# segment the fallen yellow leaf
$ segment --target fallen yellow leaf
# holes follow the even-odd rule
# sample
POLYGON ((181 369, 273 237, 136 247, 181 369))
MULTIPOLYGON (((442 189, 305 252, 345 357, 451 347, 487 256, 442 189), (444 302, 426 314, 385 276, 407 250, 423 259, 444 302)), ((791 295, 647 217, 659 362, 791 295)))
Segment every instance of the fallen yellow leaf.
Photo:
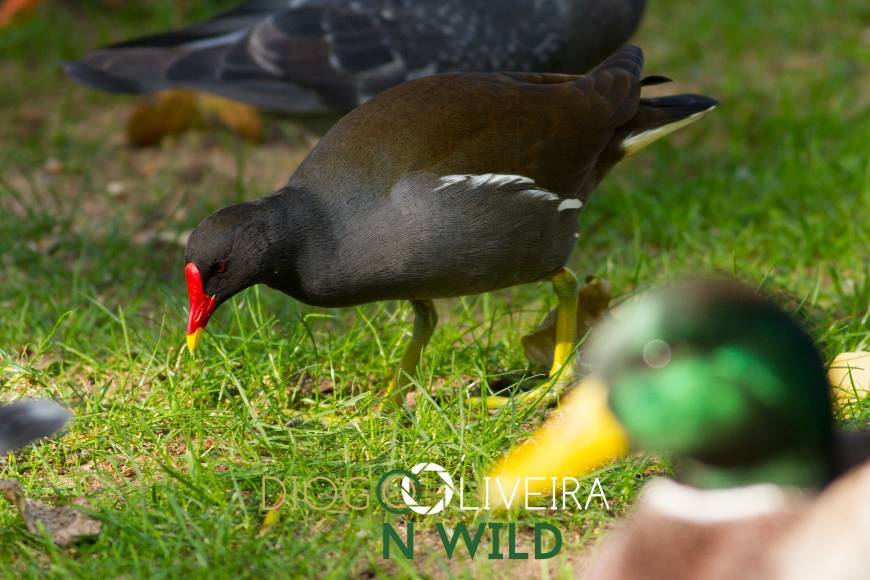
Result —
POLYGON ((150 146, 159 144, 163 138, 181 133, 191 129, 202 129, 215 126, 228 128, 237 135, 249 141, 258 142, 263 139, 263 123, 258 111, 253 107, 224 98, 184 89, 159 92, 135 107, 127 123, 126 134, 129 143, 138 146, 150 146))
POLYGON ((4 0, 0 6, 0 27, 6 27, 24 14, 32 10, 39 4, 40 0, 4 0))
POLYGON ((237 135, 249 141, 258 142, 263 139, 263 125, 262 120, 257 109, 249 105, 220 97, 199 92, 197 102, 200 110, 207 124, 217 123, 230 129, 237 135))
POLYGON ((138 146, 149 146, 159 144, 163 138, 172 135, 178 134, 194 126, 198 121, 196 94, 189 90, 172 90, 160 92, 134 107, 126 127, 126 135, 129 143, 138 146))
MULTIPOLYGON (((283 482, 274 478, 267 478, 278 482, 282 490, 279 500, 268 509, 265 515, 261 526, 259 530, 258 534, 261 538, 270 532, 280 521, 280 513, 287 497, 287 491, 283 482)), ((261 481, 263 498, 265 498, 266 490, 266 477, 261 481)))
POLYGON ((828 375, 832 388, 832 392, 835 405, 840 408, 845 408, 865 398, 870 390, 870 352, 859 351, 857 352, 844 352, 837 355, 831 364, 828 375))

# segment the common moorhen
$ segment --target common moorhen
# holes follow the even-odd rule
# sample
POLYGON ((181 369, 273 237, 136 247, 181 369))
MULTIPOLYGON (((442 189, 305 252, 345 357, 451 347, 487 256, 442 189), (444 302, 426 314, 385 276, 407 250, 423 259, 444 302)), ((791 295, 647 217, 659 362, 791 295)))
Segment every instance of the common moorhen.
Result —
MULTIPOLYGON (((282 189, 268 197, 223 208, 205 219, 190 236, 186 252, 186 272, 190 303, 188 346, 194 350, 214 309, 245 288, 261 282, 314 306, 339 307, 392 299, 410 300, 416 313, 413 337, 389 390, 397 393, 397 380, 415 371, 421 352, 437 324, 432 299, 480 293, 551 278, 559 300, 555 354, 551 374, 560 374, 575 344, 577 299, 576 278, 565 266, 576 243, 578 218, 593 189, 616 163, 661 136, 694 121, 717 104, 714 99, 691 94, 641 99, 641 85, 667 81, 662 77, 641 78, 643 55, 639 47, 625 46, 586 76, 524 73, 473 73, 436 75, 408 82, 384 93, 345 116, 322 139, 282 189)), ((526 396, 541 396, 543 385, 526 396)))

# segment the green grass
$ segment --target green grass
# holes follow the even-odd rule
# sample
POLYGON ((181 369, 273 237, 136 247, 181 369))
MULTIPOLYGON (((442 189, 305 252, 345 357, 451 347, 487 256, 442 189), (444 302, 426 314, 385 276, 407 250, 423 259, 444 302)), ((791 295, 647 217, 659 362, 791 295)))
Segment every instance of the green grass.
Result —
MULTIPOLYGON (((85 494, 105 525, 99 540, 66 551, 27 534, 10 507, 0 506, 0 571, 8 575, 140 576, 325 575, 458 572, 431 554, 412 563, 385 564, 381 558, 380 523, 399 519, 373 507, 359 512, 286 504, 279 524, 260 537, 264 509, 282 495, 277 480, 363 477, 352 484, 353 497, 362 498, 384 470, 432 460, 473 481, 543 413, 486 415, 466 403, 469 387, 528 373, 519 340, 555 303, 549 285, 536 285, 439 304, 442 323, 423 359, 418 410, 394 420, 362 420, 358 426, 287 426, 299 409, 365 408, 396 362, 410 330, 410 308, 392 303, 345 310, 312 309, 266 289, 247 291, 219 311, 195 360, 182 351, 186 313, 182 247, 157 239, 193 228, 209 211, 238 200, 259 197, 281 184, 313 139, 289 120, 272 121, 274 136, 266 146, 250 146, 223 134, 187 135, 156 150, 130 150, 119 140, 130 99, 92 93, 64 79, 55 65, 97 44, 191 20, 213 11, 215 3, 166 1, 125 8, 48 1, 33 20, 0 34, 0 67, 6 80, 0 102, 0 398, 51 396, 71 404, 78 418, 65 437, 0 459, 0 478, 18 479, 32 497, 69 499, 85 494), (318 393, 320 383, 334 385, 334 393, 318 393)), ((687 274, 725 271, 773 292, 803 315, 829 360, 840 351, 867 349, 870 180, 867 152, 870 135, 862 26, 868 15, 865 2, 796 1, 785 11, 774 2, 654 1, 638 41, 647 50, 647 70, 677 79, 679 88, 718 97, 723 105, 707 118, 619 167, 600 188, 581 221, 581 238, 571 264, 577 273, 606 277, 621 298, 687 274)), ((565 551, 582 549, 629 503, 647 475, 665 468, 653 459, 637 457, 608 467, 599 474, 614 509, 547 515, 565 534, 565 551)), ((853 422, 866 423, 870 413, 864 405, 853 422)), ((473 520, 454 511, 444 521, 473 520)), ((535 520, 523 513, 524 530, 535 520)))

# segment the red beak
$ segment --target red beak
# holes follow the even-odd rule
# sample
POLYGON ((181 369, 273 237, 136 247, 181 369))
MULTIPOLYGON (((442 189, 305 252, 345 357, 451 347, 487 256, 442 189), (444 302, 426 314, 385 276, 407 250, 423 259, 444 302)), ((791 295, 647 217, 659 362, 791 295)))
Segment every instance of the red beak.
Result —
POLYGON ((193 262, 186 263, 185 271, 189 298, 189 313, 187 331, 187 345, 190 352, 194 352, 200 341, 205 328, 215 308, 215 296, 205 296, 201 273, 193 262))

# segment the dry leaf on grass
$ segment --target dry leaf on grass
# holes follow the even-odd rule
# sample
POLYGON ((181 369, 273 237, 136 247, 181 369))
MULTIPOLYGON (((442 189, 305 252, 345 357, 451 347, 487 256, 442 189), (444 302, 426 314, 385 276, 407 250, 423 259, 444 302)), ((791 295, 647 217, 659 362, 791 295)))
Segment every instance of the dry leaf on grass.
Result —
MULTIPOLYGON (((280 521, 280 513, 282 508, 285 503, 287 496, 287 491, 283 482, 278 481, 282 489, 281 495, 278 501, 267 509, 260 529, 258 533, 259 537, 262 537, 269 533, 280 521)), ((265 491, 266 479, 262 480, 262 497, 265 498, 266 489, 265 491)))
POLYGON ((126 129, 126 136, 129 143, 138 146, 158 145, 164 137, 179 134, 190 129, 214 126, 222 126, 228 128, 241 137, 247 140, 257 142, 261 141, 263 136, 263 123, 257 110, 251 106, 224 98, 183 89, 159 92, 134 108, 128 121, 126 129))
POLYGON ((196 101, 195 92, 187 90, 175 90, 160 92, 134 108, 128 121, 126 129, 126 135, 129 143, 138 146, 147 146, 159 144, 164 137, 178 134, 191 128, 197 120, 196 101))
POLYGON ((197 104, 206 124, 219 124, 228 128, 237 135, 249 141, 256 142, 262 141, 263 135, 263 123, 258 111, 252 106, 209 94, 197 93, 197 104))
MULTIPOLYGON (((590 328, 601 320, 607 311, 611 300, 611 286, 606 280, 592 277, 587 279, 586 283, 579 291, 579 302, 577 316, 577 337, 581 338, 588 332, 590 328)), ((552 310, 534 332, 522 338, 522 343, 527 360, 533 364, 548 367, 552 364, 555 350, 556 310, 552 310)))
POLYGON ((80 508, 88 508, 84 498, 78 498, 69 505, 63 506, 54 506, 31 500, 27 500, 20 485, 17 481, 0 480, 0 488, 5 498, 17 508, 29 532, 35 535, 40 535, 43 529, 47 532, 55 544, 62 547, 67 547, 75 544, 84 539, 96 537, 101 532, 102 523, 87 516, 80 508))
POLYGON ((304 396, 310 396, 318 394, 329 394, 335 390, 335 383, 327 377, 323 376, 316 376, 304 371, 295 384, 291 386, 291 389, 301 392, 304 396))
POLYGON ((837 407, 846 407, 866 397, 870 391, 870 352, 860 351, 856 352, 844 352, 837 355, 829 368, 828 377, 832 387, 833 398, 837 407))

